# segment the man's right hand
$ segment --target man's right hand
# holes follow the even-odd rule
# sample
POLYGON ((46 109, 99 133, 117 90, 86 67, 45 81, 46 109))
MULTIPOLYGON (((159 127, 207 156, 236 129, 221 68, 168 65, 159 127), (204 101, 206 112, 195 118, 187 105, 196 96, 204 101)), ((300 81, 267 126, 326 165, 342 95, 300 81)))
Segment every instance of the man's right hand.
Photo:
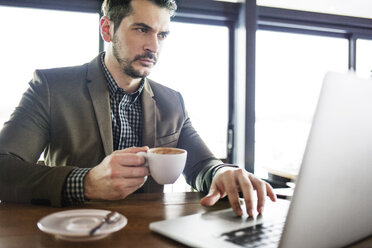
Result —
POLYGON ((146 147, 133 147, 122 150, 115 151, 104 159, 100 164, 90 170, 84 178, 84 194, 87 199, 116 200, 123 199, 135 191, 143 185, 147 179, 149 172, 148 168, 144 166, 145 160, 143 156, 136 155, 136 153, 146 151, 150 148, 146 147))

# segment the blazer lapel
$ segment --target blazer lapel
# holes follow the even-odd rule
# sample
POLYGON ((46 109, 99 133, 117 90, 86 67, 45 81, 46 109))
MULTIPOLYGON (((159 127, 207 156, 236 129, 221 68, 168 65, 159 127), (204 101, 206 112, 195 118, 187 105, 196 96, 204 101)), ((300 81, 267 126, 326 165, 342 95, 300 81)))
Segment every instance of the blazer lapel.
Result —
MULTIPOLYGON (((106 83, 106 79, 102 70, 100 59, 100 54, 92 62, 88 64, 87 78, 88 82, 87 86, 91 97, 103 145, 106 156, 113 152, 113 145, 112 128, 109 95, 106 83)), ((154 97, 149 81, 145 78, 144 88, 141 95, 142 101, 142 114, 143 120, 142 125, 142 145, 152 147, 156 145, 156 102, 153 97, 154 97)))
POLYGON ((142 115, 143 119, 142 134, 142 145, 144 146, 146 145, 150 147, 150 148, 155 146, 156 134, 156 102, 154 98, 153 97, 154 95, 149 82, 146 78, 145 80, 144 87, 142 94, 142 115))
POLYGON ((112 128, 110 107, 109 98, 109 94, 106 82, 106 79, 102 70, 100 59, 101 54, 88 64, 87 80, 88 80, 87 86, 91 97, 93 106, 96 116, 101 138, 106 156, 113 152, 113 145, 112 128))
MULTIPOLYGON (((143 118, 142 137, 142 144, 143 146, 147 145, 151 148, 156 146, 156 122, 157 108, 156 103, 152 89, 149 80, 145 79, 144 88, 142 94, 142 114, 143 118)), ((164 187, 155 182, 153 178, 149 176, 146 182, 140 190, 146 192, 163 192, 164 187)))

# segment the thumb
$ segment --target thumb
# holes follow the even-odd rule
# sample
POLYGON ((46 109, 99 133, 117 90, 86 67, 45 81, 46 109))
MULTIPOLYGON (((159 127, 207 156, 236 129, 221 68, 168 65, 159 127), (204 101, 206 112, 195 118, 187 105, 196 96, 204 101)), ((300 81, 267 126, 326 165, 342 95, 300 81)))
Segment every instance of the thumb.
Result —
POLYGON ((210 189, 208 194, 200 200, 200 203, 204 206, 211 206, 215 204, 221 197, 221 194, 217 188, 212 186, 210 189))

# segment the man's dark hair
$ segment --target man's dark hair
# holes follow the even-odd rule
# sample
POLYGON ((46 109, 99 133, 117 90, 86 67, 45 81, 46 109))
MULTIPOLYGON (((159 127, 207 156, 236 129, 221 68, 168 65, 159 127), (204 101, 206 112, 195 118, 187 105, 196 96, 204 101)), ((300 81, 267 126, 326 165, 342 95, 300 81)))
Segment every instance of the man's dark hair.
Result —
MULTIPOLYGON (((120 24, 123 18, 124 18, 131 14, 133 10, 131 4, 131 0, 104 0, 103 4, 102 5, 102 10, 103 14, 109 18, 114 24, 114 32, 116 31, 120 24)), ((172 16, 174 16, 177 9, 177 5, 175 1, 176 0, 147 0, 151 2, 152 2, 158 6, 161 7, 167 8, 172 16)))

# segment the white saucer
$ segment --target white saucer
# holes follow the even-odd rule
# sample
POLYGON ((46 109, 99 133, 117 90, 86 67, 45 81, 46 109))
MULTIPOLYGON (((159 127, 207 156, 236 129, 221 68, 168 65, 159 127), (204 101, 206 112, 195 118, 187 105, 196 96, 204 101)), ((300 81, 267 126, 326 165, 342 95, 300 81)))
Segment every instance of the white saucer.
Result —
POLYGON ((98 224, 110 211, 105 210, 91 209, 81 209, 77 210, 70 210, 58 212, 49 215, 42 218, 37 224, 38 228, 42 231, 54 235, 60 239, 72 241, 85 241, 96 240, 104 238, 110 234, 123 228, 127 223, 127 218, 120 214, 120 218, 117 222, 110 224, 105 224, 92 236, 89 235, 90 230, 98 224))

